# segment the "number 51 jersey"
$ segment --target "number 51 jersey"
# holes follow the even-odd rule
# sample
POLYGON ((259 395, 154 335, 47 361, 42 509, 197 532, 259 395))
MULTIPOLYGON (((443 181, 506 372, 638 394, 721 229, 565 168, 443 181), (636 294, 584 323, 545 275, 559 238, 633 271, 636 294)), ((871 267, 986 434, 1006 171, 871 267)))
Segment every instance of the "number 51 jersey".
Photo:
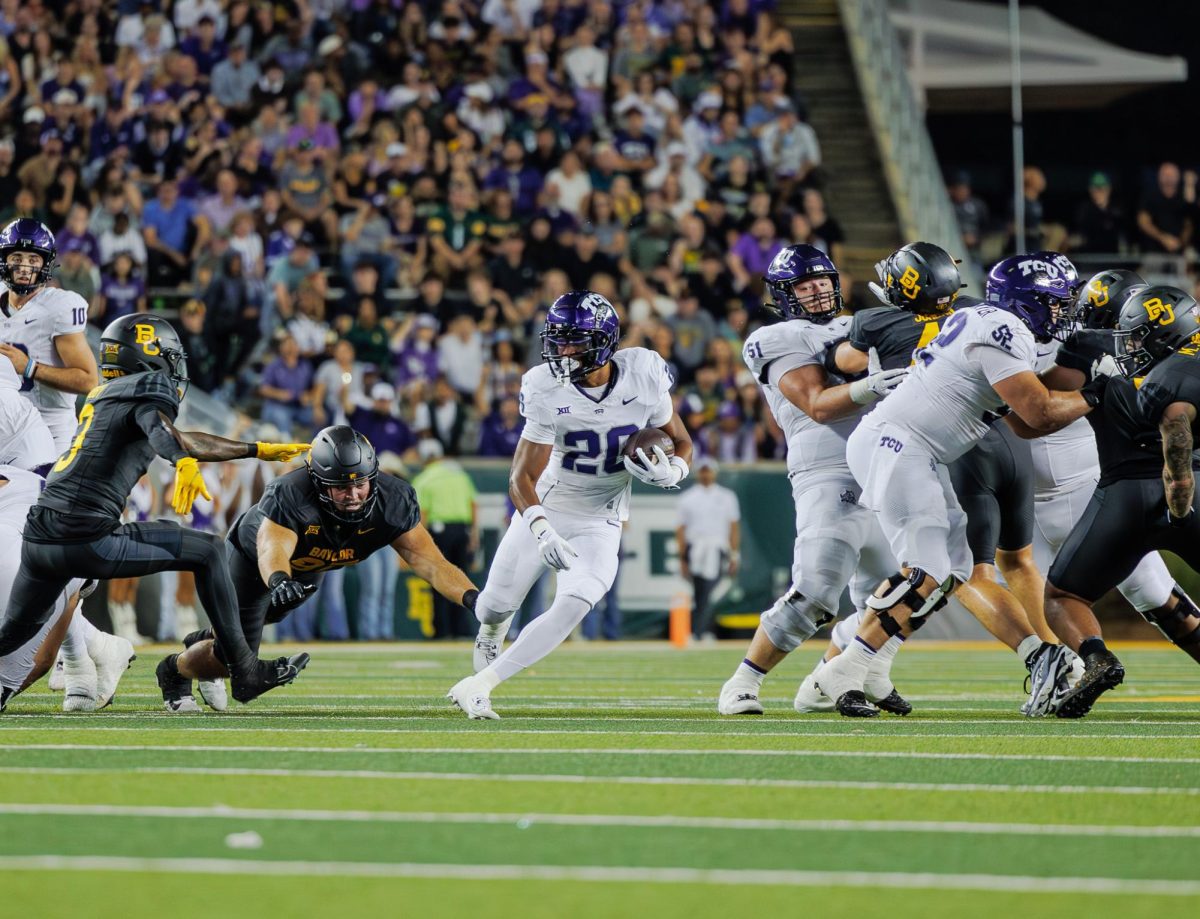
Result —
POLYGON ((550 459, 535 488, 543 507, 565 513, 627 520, 631 478, 621 459, 627 437, 644 428, 666 425, 674 415, 671 391, 674 381, 667 364, 656 352, 636 347, 617 351, 612 358, 612 375, 607 386, 589 389, 573 384, 561 386, 544 363, 524 373, 520 394, 520 412, 526 420, 521 439, 553 447, 550 459))

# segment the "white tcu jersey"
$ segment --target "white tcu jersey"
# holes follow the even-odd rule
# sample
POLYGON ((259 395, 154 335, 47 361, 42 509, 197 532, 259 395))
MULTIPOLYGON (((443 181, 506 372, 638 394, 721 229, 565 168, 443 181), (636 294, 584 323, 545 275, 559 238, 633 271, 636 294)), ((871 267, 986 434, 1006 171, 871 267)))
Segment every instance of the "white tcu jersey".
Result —
POLYGON ((613 377, 605 389, 592 395, 575 385, 561 386, 545 364, 534 367, 523 375, 520 396, 520 412, 527 420, 521 438, 537 443, 554 445, 549 462, 536 485, 541 505, 560 512, 627 520, 631 477, 623 465, 622 452, 628 436, 646 427, 658 427, 669 422, 674 412, 670 392, 674 382, 665 361, 654 352, 640 347, 617 351, 613 358, 613 377))
POLYGON ((925 348, 918 350, 914 367, 901 385, 877 406, 871 416, 871 423, 891 423, 909 432, 940 463, 950 463, 971 448, 990 429, 984 413, 999 411, 1003 404, 992 385, 1018 373, 1035 370, 1037 358, 1036 341, 1028 328, 1011 313, 989 306, 960 308, 946 321, 937 337, 925 348))
MULTIPOLYGON (((1036 496, 1043 498, 1058 493, 1095 485, 1099 478, 1099 464, 1094 432, 1085 418, 1079 418, 1067 426, 1053 433, 1030 441, 1032 455, 1036 496)), ((1061 343, 1052 342, 1038 345, 1037 372, 1041 373, 1054 365, 1061 343)))
MULTIPOLYGON (((791 370, 810 364, 823 365, 825 346, 848 336, 851 317, 837 317, 825 325, 803 320, 787 321, 760 328, 749 337, 743 349, 744 362, 758 380, 771 412, 787 437, 787 466, 791 473, 836 467, 846 468, 846 441, 862 417, 861 412, 829 424, 818 423, 789 401, 778 388, 779 381, 791 370)), ((833 382, 840 383, 840 377, 834 377, 833 382)))
POLYGON ((7 484, 0 488, 0 524, 16 528, 19 532, 23 530, 25 519, 29 509, 39 498, 43 483, 41 476, 27 470, 11 465, 0 465, 0 478, 7 479, 7 484))
MULTIPOLYGON (((87 302, 75 292, 44 286, 18 311, 8 303, 7 289, 0 283, 0 340, 14 345, 39 363, 55 367, 63 366, 53 340, 60 336, 84 331, 87 318, 87 302)), ((22 392, 40 411, 61 449, 65 450, 76 427, 75 395, 34 382, 22 381, 22 392)))

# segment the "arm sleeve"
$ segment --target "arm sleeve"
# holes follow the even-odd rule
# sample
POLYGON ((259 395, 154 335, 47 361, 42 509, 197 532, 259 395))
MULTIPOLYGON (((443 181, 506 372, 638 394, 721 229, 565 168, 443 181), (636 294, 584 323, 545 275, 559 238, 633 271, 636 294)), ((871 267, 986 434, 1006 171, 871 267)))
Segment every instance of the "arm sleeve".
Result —
MULTIPOLYGON (((868 311, 861 311, 853 316, 847 340, 856 350, 866 353, 872 345, 869 336, 871 330, 867 328, 869 318, 864 314, 868 311)), ((837 343, 833 343, 835 348, 837 343)))
POLYGON ((135 419, 138 425, 145 434, 156 454, 173 463, 189 455, 159 416, 159 411, 174 420, 175 409, 158 402, 141 403, 135 410, 135 419))

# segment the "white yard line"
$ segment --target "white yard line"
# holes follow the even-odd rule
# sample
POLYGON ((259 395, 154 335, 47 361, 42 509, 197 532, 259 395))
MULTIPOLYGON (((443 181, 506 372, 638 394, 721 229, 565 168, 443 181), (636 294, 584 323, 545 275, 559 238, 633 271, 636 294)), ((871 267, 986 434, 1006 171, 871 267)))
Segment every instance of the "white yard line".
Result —
POLYGON ((569 774, 509 774, 450 772, 288 769, 276 768, 137 766, 102 768, 39 766, 0 766, 0 774, 73 775, 143 774, 276 777, 281 778, 320 778, 405 781, 471 781, 493 785, 498 782, 589 784, 816 789, 885 790, 924 792, 1028 793, 1187 797, 1200 796, 1200 788, 1156 787, 1152 786, 987 784, 981 783, 930 783, 878 781, 718 778, 672 776, 609 776, 569 774))
POLYGON ((61 751, 163 752, 294 753, 377 755, 427 754, 541 756, 675 756, 796 757, 871 759, 981 760, 1076 762, 1155 765, 1200 764, 1200 757, 1162 758, 1158 757, 1086 756, 1050 754, 1003 754, 956 752, 939 753, 906 751, 808 750, 613 748, 438 747, 377 748, 347 747, 239 745, 182 745, 159 741, 152 749, 143 744, 85 744, 75 743, 53 744, 12 744, 0 750, 0 755, 20 750, 61 751))
POLYGON ((523 830, 536 824, 577 827, 613 827, 815 832, 820 831, 867 833, 911 833, 1094 837, 1164 838, 1200 838, 1200 826, 1082 825, 952 821, 857 820, 815 820, 590 814, 440 812, 415 812, 257 808, 120 805, 32 804, 0 803, 0 814, 185 819, 278 820, 308 822, 470 824, 511 825, 523 830))
POLYGON ((947 874, 895 872, 855 872, 575 866, 517 865, 479 865, 314 861, 293 862, 200 858, 143 858, 87 856, 22 856, 0 858, 0 870, 145 872, 232 875, 310 877, 429 878, 471 880, 521 880, 698 884, 723 885, 968 890, 999 892, 1139 895, 1192 897, 1200 894, 1200 881, 1122 879, 1103 877, 1042 877, 975 874, 947 874))
MULTIPOLYGON (((404 735, 408 734, 471 735, 484 728, 457 720, 458 728, 440 726, 400 728, 293 727, 286 725, 251 727, 238 724, 236 719, 213 715, 193 723, 205 726, 190 727, 184 726, 190 719, 185 716, 140 727, 96 724, 69 715, 64 717, 75 722, 69 730, 107 732, 161 731, 164 735, 198 733, 211 737, 215 733, 356 734, 404 735)), ((791 724, 797 730, 779 731, 612 730, 607 729, 501 728, 505 735, 597 736, 649 736, 708 737, 839 738, 861 742, 863 730, 821 731, 803 730, 807 725, 798 720, 791 724)), ((1012 738, 1055 741, 1124 739, 1133 740, 1181 739, 1194 741, 1200 739, 1200 734, 1030 733, 1027 729, 1006 733, 991 732, 935 733, 929 732, 901 733, 888 730, 877 735, 875 739, 983 739, 1012 738)), ((66 728, 27 725, 9 725, 5 714, 4 733, 61 731, 66 728)), ((922 722, 910 721, 890 723, 916 727, 922 722)), ((1027 722, 1013 722, 1012 727, 1024 726, 1027 722)))

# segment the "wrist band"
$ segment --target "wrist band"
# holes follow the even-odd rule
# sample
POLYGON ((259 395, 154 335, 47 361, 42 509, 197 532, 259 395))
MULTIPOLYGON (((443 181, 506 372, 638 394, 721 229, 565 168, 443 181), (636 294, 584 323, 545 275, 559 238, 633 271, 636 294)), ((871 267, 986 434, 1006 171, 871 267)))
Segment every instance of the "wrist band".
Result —
POLYGON ((289 579, 290 575, 282 571, 275 571, 270 576, 267 583, 269 589, 273 590, 282 582, 289 579))
POLYGON ((38 362, 34 359, 30 358, 22 375, 23 379, 27 381, 31 381, 34 379, 34 375, 38 366, 38 362))
POLYGON ((474 611, 479 593, 477 589, 472 588, 464 592, 460 605, 469 610, 474 611))
POLYGON ((537 519, 546 517, 546 510, 539 504, 528 506, 521 516, 526 523, 530 528, 537 519))
POLYGON ((681 457, 673 455, 669 460, 669 464, 680 469, 681 473, 680 481, 685 478, 690 474, 690 469, 686 461, 681 458, 681 457))

